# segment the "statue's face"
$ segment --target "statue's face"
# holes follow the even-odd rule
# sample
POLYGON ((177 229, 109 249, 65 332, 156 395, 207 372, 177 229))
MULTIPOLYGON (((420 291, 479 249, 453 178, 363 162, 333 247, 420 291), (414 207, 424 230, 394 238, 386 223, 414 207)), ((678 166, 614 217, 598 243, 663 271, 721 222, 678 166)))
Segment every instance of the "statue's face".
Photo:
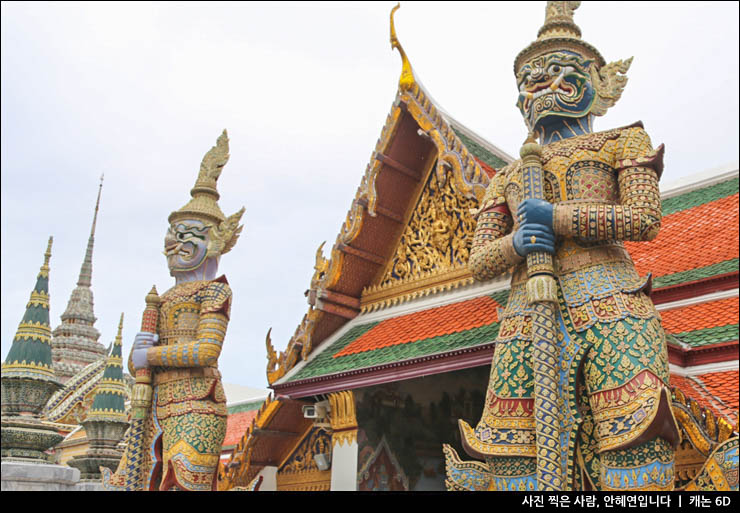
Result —
POLYGON ((519 90, 517 105, 530 129, 552 122, 558 117, 580 118, 588 114, 593 103, 594 93, 589 71, 592 62, 573 52, 567 51, 559 51, 536 57, 524 64, 517 73, 517 83, 519 90))
POLYGON ((207 255, 207 250, 210 239, 210 226, 199 220, 181 220, 171 223, 166 234, 164 244, 164 250, 171 276, 178 272, 192 271, 203 265, 207 255))

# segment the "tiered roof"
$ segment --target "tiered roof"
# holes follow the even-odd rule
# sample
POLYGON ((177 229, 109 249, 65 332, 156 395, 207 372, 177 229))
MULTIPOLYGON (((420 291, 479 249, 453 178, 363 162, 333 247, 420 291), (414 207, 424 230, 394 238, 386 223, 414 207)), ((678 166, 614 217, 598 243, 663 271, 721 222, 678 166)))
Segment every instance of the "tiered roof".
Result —
POLYGON ((671 195, 663 201, 663 223, 657 238, 652 241, 641 243, 629 242, 625 244, 634 260, 638 271, 642 274, 652 271, 654 278, 653 284, 655 288, 674 287, 738 272, 738 178, 736 174, 723 181, 677 195, 671 195))
POLYGON ((65 383, 91 363, 104 358, 106 354, 106 348, 97 341, 100 335, 99 331, 93 326, 96 320, 93 309, 93 294, 91 289, 92 267, 92 259, 94 243, 94 236, 102 188, 102 176, 98 192, 93 221, 84 259, 81 268, 76 288, 72 292, 66 309, 61 317, 62 323, 53 331, 52 350, 55 371, 60 380, 65 383))
MULTIPOLYGON (((663 316, 671 350, 689 353, 694 350, 714 351, 711 361, 683 361, 690 365, 737 359, 738 335, 738 297, 737 293, 738 259, 738 180, 736 171, 719 177, 719 182, 675 195, 667 194, 661 235, 651 243, 651 251, 645 251, 640 244, 630 244, 629 248, 639 272, 643 274, 653 271, 656 303, 663 316), (726 280, 714 283, 715 289, 730 289, 704 297, 700 302, 692 298, 704 294, 703 283, 718 278, 726 280), (668 302, 677 297, 660 294, 678 288, 683 291, 679 301, 668 302)), ((498 329, 497 309, 506 305, 508 290, 504 289, 442 306, 394 315, 392 308, 381 321, 368 314, 366 322, 361 322, 362 317, 355 319, 305 363, 300 365, 274 388, 282 393, 293 393, 297 396, 322 391, 327 392, 350 385, 361 386, 374 383, 369 376, 375 372, 377 382, 387 380, 389 368, 399 377, 399 367, 418 364, 433 357, 444 370, 443 363, 463 351, 479 352, 481 360, 489 359, 498 329)), ((724 374, 726 389, 738 393, 737 370, 724 374)))
POLYGON ((720 299, 673 309, 661 312, 664 330, 675 336, 679 341, 692 347, 698 347, 736 340, 738 339, 739 298, 735 296, 724 299, 720 299))

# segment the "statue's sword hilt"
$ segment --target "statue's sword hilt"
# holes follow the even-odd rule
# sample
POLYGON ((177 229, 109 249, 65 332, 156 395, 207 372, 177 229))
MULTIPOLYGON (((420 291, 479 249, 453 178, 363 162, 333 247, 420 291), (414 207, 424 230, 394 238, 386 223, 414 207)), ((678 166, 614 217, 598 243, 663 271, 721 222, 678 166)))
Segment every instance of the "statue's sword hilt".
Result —
MULTIPOLYGON (((527 293, 528 301, 532 306, 532 327, 534 390, 534 410, 536 434, 537 483, 539 491, 563 491, 563 469, 561 453, 560 426, 558 402, 558 384, 559 360, 557 334, 558 328, 555 311, 557 304, 557 286, 554 276, 553 254, 545 252, 532 252, 527 255, 527 293)), ((520 151, 522 163, 523 199, 544 199, 544 184, 541 157, 542 149, 531 132, 520 151)))

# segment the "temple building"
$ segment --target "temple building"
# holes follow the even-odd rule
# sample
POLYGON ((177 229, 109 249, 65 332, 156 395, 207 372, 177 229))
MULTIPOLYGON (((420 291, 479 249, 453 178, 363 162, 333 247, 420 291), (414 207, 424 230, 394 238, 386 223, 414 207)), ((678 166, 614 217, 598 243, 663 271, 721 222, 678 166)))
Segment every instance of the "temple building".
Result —
POLYGON ((101 333, 93 326, 96 320, 93 309, 93 295, 91 287, 92 273, 92 262, 95 230, 102 189, 102 177, 101 179, 94 214, 91 231, 76 287, 72 292, 66 309, 61 317, 62 323, 53 330, 52 349, 55 373, 62 383, 66 383, 76 375, 85 367, 92 363, 103 361, 106 355, 106 348, 97 341, 101 333))
MULTIPOLYGON (((451 117, 436 104, 417 79, 395 35, 391 17, 391 43, 401 54, 403 67, 396 96, 349 211, 327 259, 318 249, 308 295, 309 309, 283 352, 276 352, 267 333, 267 379, 274 393, 261 407, 219 473, 219 490, 413 490, 486 489, 489 482, 464 482, 458 419, 474 424, 483 408, 501 309, 507 304, 511 275, 475 283, 466 265, 475 224, 473 216, 493 175, 513 158, 451 117), (460 481, 446 478, 446 474, 462 476, 460 481)), ((738 434, 738 165, 701 173, 661 189, 663 220, 658 237, 649 243, 625 243, 641 276, 652 273, 652 296, 668 336, 673 408, 683 439, 676 456, 676 487, 684 486, 694 478, 717 446, 738 434)))

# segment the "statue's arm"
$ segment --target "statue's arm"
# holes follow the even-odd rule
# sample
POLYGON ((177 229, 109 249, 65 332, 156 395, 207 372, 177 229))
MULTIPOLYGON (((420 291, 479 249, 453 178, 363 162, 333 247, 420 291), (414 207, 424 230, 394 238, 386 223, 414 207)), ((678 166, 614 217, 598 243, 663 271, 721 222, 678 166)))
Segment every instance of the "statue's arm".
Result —
POLYGON ((618 204, 580 204, 576 205, 556 204, 553 210, 553 227, 556 235, 594 240, 643 241, 653 240, 657 235, 660 228, 662 215, 660 194, 658 183, 663 166, 663 144, 656 150, 652 150, 648 135, 640 128, 634 128, 625 137, 618 149, 616 168, 618 179, 620 200, 618 204))
POLYGON ((147 352, 147 361, 150 366, 183 367, 211 367, 216 365, 221 351, 229 320, 229 315, 231 291, 227 284, 213 283, 204 293, 205 299, 201 304, 201 309, 196 338, 194 341, 150 348, 147 352))
POLYGON ((524 260, 514 249, 512 228, 513 220, 503 194, 504 186, 504 170, 502 169, 492 180, 483 199, 481 208, 478 214, 477 223, 470 252, 469 267, 475 279, 484 280, 498 276, 524 260))

